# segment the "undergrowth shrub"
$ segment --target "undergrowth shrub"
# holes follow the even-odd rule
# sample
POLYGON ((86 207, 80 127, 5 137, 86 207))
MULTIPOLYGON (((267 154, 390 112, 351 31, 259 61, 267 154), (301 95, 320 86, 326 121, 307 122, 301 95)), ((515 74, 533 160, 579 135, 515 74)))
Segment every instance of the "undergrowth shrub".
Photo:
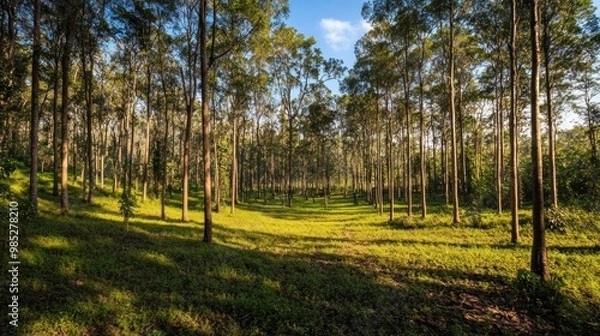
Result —
POLYGON ((553 232, 557 232, 559 233, 566 234, 569 224, 565 215, 565 211, 556 207, 553 207, 545 209, 545 214, 546 230, 553 232))
POLYGON ((512 287, 518 300, 524 303, 528 306, 537 310, 552 310, 560 308, 564 301, 564 297, 562 293, 565 283, 561 278, 554 275, 551 276, 550 280, 545 281, 538 275, 528 270, 523 269, 519 269, 513 283, 512 287))
POLYGON ((425 223, 423 221, 413 218, 406 217, 402 217, 388 222, 391 227, 402 229, 414 229, 421 228, 425 227, 425 223))

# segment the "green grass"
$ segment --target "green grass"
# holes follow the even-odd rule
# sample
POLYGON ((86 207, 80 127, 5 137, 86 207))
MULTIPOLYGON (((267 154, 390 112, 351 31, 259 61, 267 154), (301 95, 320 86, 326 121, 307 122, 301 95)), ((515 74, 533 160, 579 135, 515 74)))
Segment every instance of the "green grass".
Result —
MULTIPOLYGON (((70 216, 59 216, 57 200, 48 194, 51 189, 50 175, 41 174, 41 217, 30 224, 22 220, 20 234, 22 270, 20 274, 21 310, 19 334, 26 335, 386 335, 590 334, 600 334, 600 230, 597 217, 586 217, 587 224, 562 234, 547 234, 551 272, 564 283, 560 288, 561 299, 551 307, 544 307, 545 298, 528 297, 514 285, 518 269, 528 269, 532 229, 526 224, 522 229, 522 245, 510 245, 509 217, 482 212, 480 227, 473 227, 467 217, 462 227, 452 227, 450 214, 444 206, 431 207, 434 211, 426 221, 403 219, 405 208, 397 204, 399 222, 390 224, 369 205, 352 205, 351 199, 333 197, 325 211, 321 201, 296 199, 292 209, 257 201, 239 205, 232 216, 226 206, 214 215, 214 244, 203 244, 201 200, 192 197, 189 223, 179 223, 180 212, 176 198, 167 209, 167 221, 160 221, 160 203, 151 199, 140 205, 126 232, 116 199, 104 192, 90 205, 77 200, 81 190, 73 185, 70 216)), ((26 191, 26 171, 17 171, 13 177, 13 190, 20 194, 26 191)), ((529 212, 523 211, 520 216, 527 222, 529 212)), ((4 313, 2 330, 9 323, 4 313)))

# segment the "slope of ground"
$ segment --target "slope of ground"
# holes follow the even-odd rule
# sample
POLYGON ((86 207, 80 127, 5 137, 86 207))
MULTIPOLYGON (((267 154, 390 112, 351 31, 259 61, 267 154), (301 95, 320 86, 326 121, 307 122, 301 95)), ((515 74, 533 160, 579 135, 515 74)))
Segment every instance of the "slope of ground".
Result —
MULTIPOLYGON (((450 211, 445 206, 431 207, 433 213, 427 221, 406 221, 390 224, 369 205, 352 205, 350 199, 333 197, 326 211, 320 200, 296 200, 294 209, 256 201, 240 205, 233 216, 226 207, 215 214, 214 245, 203 243, 201 201, 192 199, 191 223, 180 223, 177 201, 172 200, 167 210, 168 220, 161 222, 159 201, 150 200, 140 205, 128 231, 124 228, 116 199, 106 194, 96 196, 93 206, 74 199, 69 216, 58 216, 58 199, 49 196, 50 176, 41 177, 41 218, 28 224, 24 217, 20 223, 20 313, 18 333, 26 335, 379 335, 600 334, 600 245, 600 234, 594 218, 585 218, 589 225, 563 234, 548 233, 550 269, 558 278, 553 282, 560 292, 535 292, 536 282, 525 277, 515 281, 518 269, 528 269, 531 235, 527 211, 523 212, 522 246, 510 245, 509 218, 488 213, 477 219, 477 228, 468 217, 461 227, 450 226, 450 211)), ((13 190, 23 193, 26 173, 21 170, 14 175, 13 190)), ((81 190, 74 186, 70 194, 79 197, 81 190)), ((397 205, 398 217, 402 217, 403 205, 397 205)), ((8 324, 7 315, 3 314, 3 326, 8 324)), ((4 308, 7 295, 2 294, 4 308)))

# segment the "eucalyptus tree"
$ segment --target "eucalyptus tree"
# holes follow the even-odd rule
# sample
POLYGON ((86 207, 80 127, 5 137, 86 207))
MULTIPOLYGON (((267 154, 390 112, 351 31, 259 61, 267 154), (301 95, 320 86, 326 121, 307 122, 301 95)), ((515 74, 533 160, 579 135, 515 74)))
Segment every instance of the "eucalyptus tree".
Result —
MULTIPOLYGON (((348 74, 341 82, 340 87, 347 99, 343 116, 345 126, 344 131, 345 138, 353 139, 351 149, 356 159, 354 164, 355 168, 356 181, 355 186, 361 185, 365 188, 360 188, 365 194, 366 203, 373 204, 372 185, 371 142, 372 128, 373 104, 370 104, 371 96, 370 88, 361 78, 360 64, 355 64, 348 74)), ((357 194, 355 189, 354 201, 358 205, 357 194)))
POLYGON ((38 145, 39 139, 38 137, 39 123, 39 67, 40 67, 41 39, 40 19, 41 15, 41 0, 34 0, 33 26, 32 39, 32 49, 31 102, 30 142, 29 151, 30 149, 30 155, 29 197, 31 209, 31 213, 34 217, 37 216, 38 200, 37 202, 38 192, 37 174, 38 172, 38 145))
POLYGON ((510 121, 509 125, 510 139, 510 165, 511 169, 510 176, 510 198, 511 220, 511 242, 516 245, 519 241, 519 218, 518 214, 519 206, 519 165, 518 142, 518 101, 518 88, 519 84, 517 76, 517 65, 518 61, 517 44, 518 29, 520 18, 519 11, 517 7, 517 0, 511 0, 510 7, 510 40, 509 44, 510 68, 510 121))
POLYGON ((541 45, 544 74, 544 82, 546 118, 548 133, 548 158, 550 190, 550 200, 553 207, 558 207, 558 190, 556 178, 556 107, 556 98, 554 94, 569 90, 564 84, 568 73, 574 70, 574 65, 578 62, 573 62, 573 55, 581 55, 582 36, 585 32, 582 25, 593 13, 594 9, 591 0, 582 0, 575 2, 567 2, 555 0, 544 0, 540 2, 541 45), (555 87, 561 90, 554 91, 555 87))
POLYGON ((578 71, 581 75, 577 77, 577 89, 581 91, 581 98, 583 105, 578 110, 586 125, 588 138, 590 145, 590 163, 593 165, 598 165, 600 161, 598 153, 598 133, 600 129, 600 103, 596 102, 596 97, 600 96, 600 58, 596 52, 600 46, 600 19, 594 17, 586 21, 585 28, 586 31, 581 58, 578 71))
POLYGON ((458 168, 458 160, 456 116, 456 95, 455 70, 456 66, 455 62, 456 56, 457 32, 461 17, 458 16, 459 10, 465 1, 453 0, 432 0, 427 7, 433 18, 439 22, 441 38, 442 38, 442 48, 444 52, 444 63, 446 64, 448 80, 448 102, 450 113, 449 118, 451 135, 450 133, 451 152, 450 159, 452 175, 451 182, 452 187, 453 221, 454 225, 460 223, 459 189, 458 168), (444 21, 447 21, 447 33, 442 29, 444 26, 444 21))
POLYGON ((198 34, 197 38, 200 67, 200 93, 202 116, 202 135, 203 143, 202 147, 204 188, 204 242, 212 242, 211 164, 210 155, 211 136, 208 86, 209 68, 213 66, 218 59, 226 55, 235 49, 246 44, 249 38, 259 32, 270 29, 271 25, 277 22, 281 16, 287 13, 287 0, 270 0, 265 2, 257 0, 222 2, 213 0, 210 8, 207 0, 198 0, 198 34), (210 33, 210 50, 208 46, 208 37, 210 33))
POLYGON ((272 37, 274 48, 271 62, 275 85, 282 106, 285 113, 287 132, 287 158, 286 183, 287 205, 292 206, 293 193, 294 171, 293 159, 294 155, 294 141, 298 120, 304 112, 310 96, 314 93, 328 81, 337 78, 342 75, 344 69, 340 60, 334 59, 325 60, 320 50, 314 47, 316 40, 312 37, 307 38, 293 28, 284 26, 275 30, 272 37))
POLYGON ((328 199, 330 196, 330 178, 333 163, 331 159, 331 152, 333 143, 335 140, 334 127, 334 123, 336 119, 336 110, 334 106, 334 100, 328 88, 324 87, 315 93, 308 106, 304 121, 306 125, 304 128, 304 133, 311 143, 316 144, 317 149, 316 162, 317 162, 315 178, 318 186, 318 180, 323 180, 323 194, 324 208, 327 209, 328 205, 328 199))
POLYGON ((181 34, 182 44, 180 48, 181 66, 180 70, 185 106, 185 125, 182 164, 182 213, 181 220, 185 222, 189 220, 188 208, 189 178, 190 170, 189 166, 191 146, 192 130, 192 119, 195 106, 198 83, 198 61, 200 50, 200 32, 202 28, 201 16, 205 14, 206 6, 197 0, 185 0, 180 8, 180 20, 183 27, 181 34))
POLYGON ((505 74, 507 67, 506 47, 510 38, 510 14, 503 1, 481 1, 476 3, 476 9, 471 16, 471 21, 475 32, 478 36, 478 43, 488 57, 485 63, 486 69, 482 77, 481 83, 487 99, 492 101, 492 117, 494 129, 494 182, 496 194, 496 210, 500 215, 503 210, 504 161, 505 94, 507 83, 505 74))
POLYGON ((62 87, 61 98, 61 115, 60 119, 61 147, 61 205, 61 214, 68 214, 69 208, 68 185, 68 168, 69 146, 68 117, 70 101, 69 89, 71 80, 71 72, 73 44, 76 23, 80 18, 80 7, 74 6, 70 1, 64 0, 55 3, 55 9, 60 16, 60 28, 63 35, 61 58, 61 72, 62 78, 61 83, 62 87))
MULTIPOLYGON (((392 127, 396 118, 390 105, 398 82, 401 77, 398 73, 396 58, 392 49, 386 38, 390 27, 386 22, 381 21, 376 23, 373 29, 357 42, 355 52, 357 59, 355 70, 358 77, 364 84, 373 99, 372 104, 375 114, 374 118, 376 154, 376 206, 381 215, 383 211, 383 167, 381 145, 382 124, 387 120, 387 141, 385 145, 388 159, 388 181, 390 212, 390 220, 394 220, 394 188, 393 149, 392 145, 393 141, 392 127)), ((406 103, 404 113, 407 114, 406 103)), ((363 113, 368 113, 366 109, 363 113)))
POLYGON ((531 53, 531 157, 533 169, 532 180, 532 190, 533 206, 532 210, 533 240, 531 259, 531 271, 537 274, 544 280, 549 280, 549 267, 547 257, 545 237, 544 208, 543 176, 541 136, 539 112, 539 80, 540 58, 540 33, 539 0, 531 0, 530 7, 530 31, 531 53))

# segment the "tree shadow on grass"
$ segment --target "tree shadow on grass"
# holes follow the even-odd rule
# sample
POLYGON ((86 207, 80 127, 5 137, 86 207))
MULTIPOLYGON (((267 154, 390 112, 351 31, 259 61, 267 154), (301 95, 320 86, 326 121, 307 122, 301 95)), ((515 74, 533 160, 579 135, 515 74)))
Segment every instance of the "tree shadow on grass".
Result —
MULTIPOLYGON (((189 335, 206 334, 229 335, 265 334, 272 335, 386 335, 409 334, 430 335, 461 334, 530 334, 536 332, 554 332, 556 327, 549 318, 541 323, 524 311, 515 311, 507 298, 506 279, 453 270, 412 267, 371 267, 379 262, 373 259, 304 251, 282 255, 235 246, 229 242, 241 237, 238 231, 215 225, 216 243, 211 245, 200 242, 201 231, 198 225, 184 226, 135 222, 127 233, 121 223, 99 219, 81 222, 44 217, 27 229, 22 258, 24 271, 21 280, 22 333, 27 334, 138 334, 189 335)), ((315 244, 337 244, 333 239, 313 237, 306 241, 315 244)), ((262 233, 245 232, 243 238, 265 239, 262 233)), ((295 239, 274 236, 267 239, 295 239)))

